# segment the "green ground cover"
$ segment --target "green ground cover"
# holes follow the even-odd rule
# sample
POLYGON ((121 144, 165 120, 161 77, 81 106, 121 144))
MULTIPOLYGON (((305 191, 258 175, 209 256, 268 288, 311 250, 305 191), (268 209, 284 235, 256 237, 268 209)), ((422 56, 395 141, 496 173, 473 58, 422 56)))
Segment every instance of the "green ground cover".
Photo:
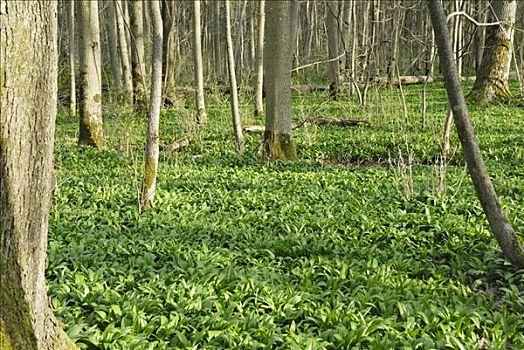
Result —
MULTIPOLYGON (((428 92, 426 118, 422 118, 421 86, 407 88, 408 117, 404 117, 397 90, 371 91, 365 108, 347 98, 332 103, 321 93, 294 96, 293 116, 305 118, 334 117, 361 119, 366 123, 356 127, 308 126, 295 130, 299 161, 262 163, 255 156, 261 135, 247 135, 246 155, 235 154, 227 96, 208 96, 209 124, 200 128, 195 125, 191 97, 162 112, 162 145, 192 135, 193 143, 181 153, 161 154, 157 198, 153 211, 139 215, 138 208, 146 119, 108 109, 104 121, 109 150, 102 153, 76 146, 77 121, 60 114, 57 121, 55 163, 58 182, 50 223, 49 264, 47 275, 53 308, 72 339, 85 349, 390 349, 524 349, 524 270, 511 267, 502 259, 475 196, 458 148, 449 162, 445 187, 440 184, 439 170, 440 134, 447 107, 443 86, 434 83, 428 92)), ((500 198, 522 238, 524 226, 524 112, 517 102, 471 110, 483 151, 500 198)), ((242 95, 243 124, 263 123, 262 119, 251 118, 253 99, 242 95)), ((454 150, 458 141, 452 136, 454 150)))

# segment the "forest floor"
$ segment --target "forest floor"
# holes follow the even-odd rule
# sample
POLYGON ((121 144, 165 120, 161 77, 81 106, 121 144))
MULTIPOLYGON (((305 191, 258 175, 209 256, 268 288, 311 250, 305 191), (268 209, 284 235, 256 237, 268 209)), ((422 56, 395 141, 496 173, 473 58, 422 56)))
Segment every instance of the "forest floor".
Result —
MULTIPOLYGON (((161 138, 163 147, 191 136, 191 145, 179 152, 161 152, 157 196, 153 210, 140 214, 138 207, 147 119, 108 108, 103 124, 109 148, 105 153, 76 146, 78 121, 61 114, 57 118, 55 165, 58 182, 50 224, 48 281, 52 304, 70 337, 85 349, 365 349, 524 349, 524 269, 517 270, 502 259, 467 174, 456 135, 452 135, 452 156, 445 168, 440 160, 441 132, 448 105, 442 84, 437 83, 429 86, 426 118, 422 113, 421 86, 406 87, 408 116, 404 115, 398 89, 371 91, 364 108, 347 96, 333 103, 322 93, 294 95, 293 116, 300 118, 332 117, 363 120, 362 125, 347 127, 308 125, 295 130, 299 161, 261 163, 256 154, 261 134, 246 134, 246 154, 235 154, 228 96, 214 95, 207 96, 209 123, 196 126, 193 99, 181 100, 161 113, 161 138)), ((521 101, 471 110, 485 159, 501 201, 524 241, 524 118, 521 101)), ((253 118, 253 97, 241 95, 243 124, 263 124, 263 118, 253 118)))

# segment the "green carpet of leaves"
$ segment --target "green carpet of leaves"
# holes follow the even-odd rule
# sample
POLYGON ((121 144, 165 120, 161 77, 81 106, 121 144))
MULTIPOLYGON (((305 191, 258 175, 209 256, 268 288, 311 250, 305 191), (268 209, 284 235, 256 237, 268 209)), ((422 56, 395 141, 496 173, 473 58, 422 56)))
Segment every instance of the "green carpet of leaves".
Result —
MULTIPOLYGON (((331 116, 366 120, 365 124, 349 128, 310 126, 295 130, 300 161, 261 163, 255 155, 261 135, 247 135, 247 152, 242 156, 235 154, 227 96, 208 96, 209 124, 197 128, 191 97, 162 112, 161 137, 163 145, 193 134, 193 144, 181 153, 161 155, 157 197, 153 211, 139 214, 137 206, 140 186, 146 119, 108 109, 104 121, 109 150, 104 153, 76 146, 77 121, 60 114, 57 121, 55 165, 58 182, 50 224, 48 281, 53 308, 72 339, 84 349, 515 349, 524 348, 524 269, 517 270, 502 260, 465 170, 455 134, 452 140, 455 152, 449 163, 445 190, 438 192, 440 136, 447 105, 441 84, 434 84, 428 92, 427 116, 422 119, 420 86, 407 88, 408 118, 404 117, 397 90, 372 92, 365 108, 346 97, 333 103, 320 93, 294 96, 294 117, 310 118, 331 116)), ((524 112, 517 103, 472 110, 482 149, 500 198, 523 240, 524 219, 524 112)), ((253 99, 242 95, 243 123, 264 123, 251 117, 253 99)))

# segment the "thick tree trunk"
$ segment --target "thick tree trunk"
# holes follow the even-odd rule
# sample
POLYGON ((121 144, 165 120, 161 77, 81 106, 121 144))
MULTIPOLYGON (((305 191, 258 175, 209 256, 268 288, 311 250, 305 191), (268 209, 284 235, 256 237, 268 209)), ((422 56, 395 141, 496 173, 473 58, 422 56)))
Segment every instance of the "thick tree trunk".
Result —
POLYGON ((193 31, 194 29, 193 38, 194 72, 196 88, 197 89, 196 96, 197 118, 197 122, 204 125, 207 121, 207 116, 205 108, 204 91, 204 86, 203 71, 201 39, 200 0, 194 0, 193 3, 193 31))
POLYGON ((340 94, 340 66, 339 59, 334 59, 340 56, 339 35, 338 20, 337 20, 339 11, 337 1, 326 1, 327 21, 328 48, 330 64, 329 65, 330 93, 330 97, 334 99, 338 99, 340 94))
POLYGON ((511 94, 508 83, 511 61, 512 57, 513 27, 515 23, 517 3, 517 0, 494 0, 492 3, 492 13, 490 22, 503 22, 498 26, 489 26, 486 30, 486 42, 482 62, 477 75, 477 79, 469 96, 479 104, 484 105, 495 99, 506 99, 511 98, 511 94))
POLYGON ((159 153, 159 120, 160 108, 162 100, 162 66, 163 34, 162 19, 159 0, 155 0, 150 2, 151 17, 152 21, 153 43, 151 88, 148 119, 147 142, 145 160, 145 166, 142 191, 141 207, 144 209, 150 209, 155 196, 159 153))
POLYGON ((92 146, 100 150, 105 149, 105 142, 102 125, 101 84, 101 64, 100 41, 98 13, 98 1, 77 1, 78 7, 81 49, 79 50, 80 54, 80 86, 81 90, 80 109, 80 123, 78 144, 92 146))
POLYGON ((57 2, 1 0, 0 5, 0 69, 1 73, 0 106, 0 221, 0 348, 5 349, 34 349, 39 350, 76 349, 75 345, 66 336, 52 312, 46 290, 45 277, 48 219, 51 202, 51 186, 54 132, 57 100, 57 41, 57 2))
POLYGON ((239 153, 243 153, 244 149, 244 138, 242 132, 240 117, 238 97, 237 86, 235 71, 235 61, 232 38, 231 31, 230 0, 225 0, 226 36, 228 60, 228 66, 231 94, 231 106, 233 127, 236 141, 236 148, 239 153))
POLYGON ((69 64, 70 86, 69 113, 69 117, 76 117, 76 90, 75 61, 76 57, 75 52, 75 37, 74 14, 74 8, 75 4, 74 0, 68 1, 67 8, 68 12, 67 16, 67 20, 69 39, 69 64))
POLYGON ((261 149, 261 155, 263 159, 296 159, 296 151, 292 136, 291 109, 291 65, 292 61, 290 49, 290 4, 286 1, 268 1, 266 5, 267 24, 265 28, 264 69, 266 77, 266 110, 264 139, 261 149))
POLYGON ((120 55, 123 79, 124 81, 125 90, 122 97, 125 102, 130 105, 133 103, 133 82, 131 72, 131 68, 129 56, 129 49, 128 51, 129 43, 126 33, 128 32, 126 29, 126 25, 124 20, 125 16, 125 10, 124 6, 125 0, 117 0, 112 3, 115 7, 115 13, 117 26, 119 47, 120 51, 120 55))
POLYGON ((440 0, 429 0, 428 5, 441 61, 441 68, 444 75, 450 106, 453 112, 456 127, 466 160, 467 166, 477 194, 495 237, 500 246, 505 257, 515 265, 519 267, 524 267, 524 249, 519 242, 512 226, 501 206, 484 163, 465 101, 461 87, 453 52, 448 37, 446 22, 440 0))
POLYGON ((134 93, 134 102, 136 110, 143 110, 147 104, 147 92, 145 80, 145 53, 144 44, 143 21, 143 5, 142 0, 131 0, 131 42, 132 74, 134 93))
POLYGON ((258 11, 258 33, 257 40, 256 63, 256 77, 255 100, 255 116, 259 116, 263 115, 263 91, 264 85, 263 78, 264 74, 263 65, 264 34, 265 20, 265 0, 259 0, 258 3, 259 6, 258 11))

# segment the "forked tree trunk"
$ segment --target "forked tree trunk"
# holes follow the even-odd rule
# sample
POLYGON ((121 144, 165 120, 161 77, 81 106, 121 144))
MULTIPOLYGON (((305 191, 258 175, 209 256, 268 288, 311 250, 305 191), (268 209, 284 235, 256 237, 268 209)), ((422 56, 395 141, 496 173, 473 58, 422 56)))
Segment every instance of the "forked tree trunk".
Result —
POLYGON ((145 160, 145 165, 143 182, 141 207, 148 210, 151 206, 155 196, 159 153, 159 120, 160 108, 162 101, 162 66, 163 34, 162 19, 159 0, 155 0, 150 2, 153 38, 152 70, 151 83, 152 83, 150 97, 148 119, 147 142, 145 160))
POLYGON ((255 101, 255 116, 259 116, 263 115, 263 91, 264 85, 263 78, 264 74, 263 65, 264 44, 265 10, 265 0, 259 0, 258 3, 259 6, 258 11, 258 33, 257 40, 256 63, 256 78, 255 101))
POLYGON ((441 62, 441 67, 445 80, 450 106, 453 112, 457 132, 462 145, 468 169, 477 194, 495 237, 502 250, 504 257, 518 267, 524 267, 524 251, 509 220, 502 209, 486 168, 477 141, 461 87, 454 55, 448 37, 448 32, 442 6, 440 0, 429 0, 428 6, 441 62))
POLYGON ((74 0, 72 0, 67 3, 67 8, 68 12, 67 16, 68 22, 67 20, 69 39, 69 63, 70 85, 69 115, 71 117, 76 117, 76 90, 75 61, 76 57, 75 52, 75 42, 74 9, 75 4, 74 0))
POLYGON ((207 121, 207 116, 205 107, 204 90, 203 68, 202 57, 202 44, 201 39, 200 0, 193 0, 193 38, 194 72, 196 88, 197 89, 196 94, 197 120, 198 124, 205 124, 207 121))
POLYGON ((80 108, 80 127, 78 144, 92 146, 100 150, 105 149, 105 142, 102 125, 101 84, 101 62, 100 41, 98 11, 98 1, 77 1, 79 20, 79 27, 81 47, 80 51, 80 87, 81 91, 80 108))
POLYGON ((239 153, 243 153, 244 149, 244 138, 242 132, 240 117, 239 107, 237 86, 235 70, 235 61, 231 31, 230 0, 225 0, 226 35, 228 62, 228 68, 230 81, 231 97, 231 106, 233 127, 236 141, 236 148, 239 153))
POLYGON ((1 73, 0 106, 0 270, 0 349, 27 349, 36 350, 77 349, 61 328, 52 311, 45 284, 45 272, 49 210, 51 203, 51 187, 55 116, 56 116, 57 97, 57 3, 49 1, 23 1, 1 0, 0 5, 0 69, 1 73))
POLYGON ((266 81, 266 110, 264 139, 261 148, 261 155, 263 159, 296 159, 296 151, 292 136, 291 109, 291 66, 292 60, 290 52, 290 4, 286 1, 268 1, 266 5, 267 24, 265 28, 264 68, 266 81))
POLYGON ((503 22, 498 26, 489 26, 486 30, 486 40, 484 52, 481 65, 478 72, 476 81, 469 96, 480 104, 484 105, 495 99, 506 99, 511 98, 511 94, 508 83, 512 55, 513 29, 515 23, 517 3, 517 0, 493 0, 492 5, 491 22, 503 22))
POLYGON ((142 0, 132 0, 131 4, 131 42, 132 74, 134 93, 134 102, 136 110, 143 110, 147 104, 147 92, 145 81, 145 54, 144 43, 143 20, 143 5, 142 0))

